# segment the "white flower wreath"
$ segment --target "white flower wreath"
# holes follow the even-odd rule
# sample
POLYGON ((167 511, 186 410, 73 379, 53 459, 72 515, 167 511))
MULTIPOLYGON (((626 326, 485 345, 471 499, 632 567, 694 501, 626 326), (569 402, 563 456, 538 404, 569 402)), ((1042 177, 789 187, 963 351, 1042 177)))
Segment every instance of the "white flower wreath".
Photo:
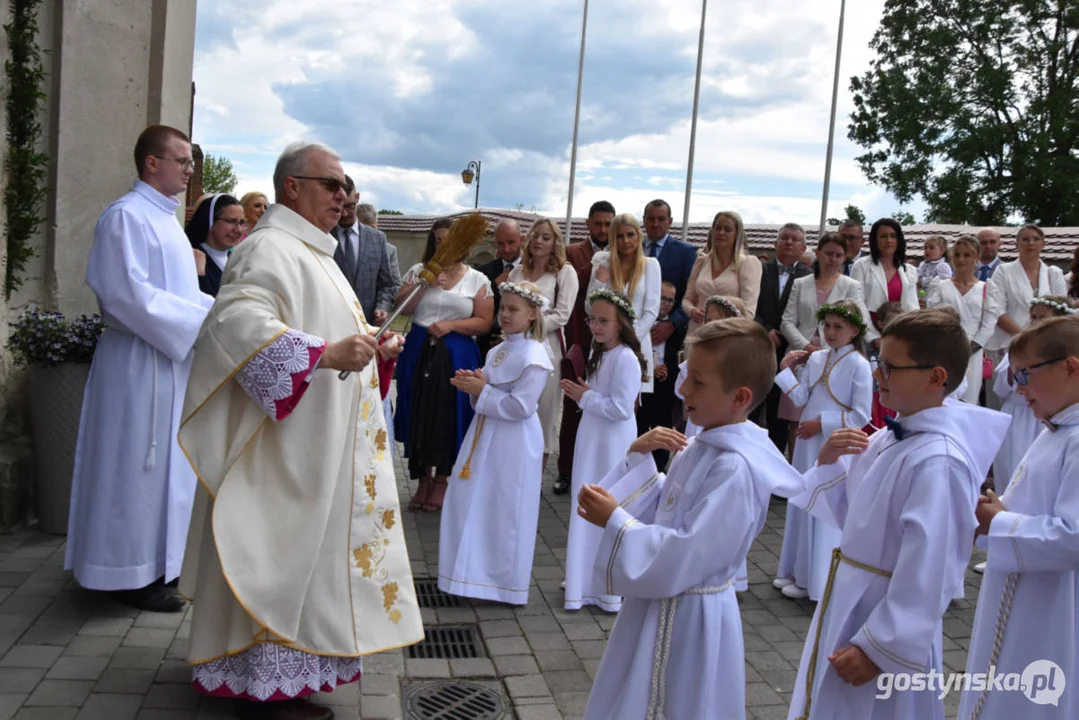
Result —
POLYGON ((531 305, 545 311, 549 305, 549 301, 545 296, 538 294, 512 282, 505 282, 499 285, 499 290, 502 294, 509 293, 516 294, 531 305))
POLYGON ((592 292, 588 298, 588 303, 592 304, 598 299, 603 299, 615 305, 624 311, 632 322, 636 320, 636 312, 624 295, 608 288, 600 288, 592 292))
POLYGON ((1070 315, 1075 315, 1079 314, 1079 308, 1072 308, 1060 302, 1052 300, 1046 297, 1036 297, 1030 301, 1030 307, 1041 305, 1048 307, 1052 310, 1070 315))

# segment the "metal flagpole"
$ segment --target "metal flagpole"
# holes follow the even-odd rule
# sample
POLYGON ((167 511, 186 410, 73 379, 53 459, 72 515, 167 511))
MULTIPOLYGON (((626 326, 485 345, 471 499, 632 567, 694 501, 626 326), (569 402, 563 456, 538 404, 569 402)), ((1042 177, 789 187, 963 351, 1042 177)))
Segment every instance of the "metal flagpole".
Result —
POLYGON ((825 232, 832 160, 837 106, 844 24, 845 8, 845 0, 841 0, 833 89, 824 181, 818 238, 825 232))
POLYGON ((571 150, 571 162, 569 180, 569 187, 565 228, 564 235, 564 242, 568 244, 571 240, 572 210, 573 204, 575 177, 575 170, 578 142, 578 136, 583 80, 583 70, 585 54, 588 7, 588 0, 584 0, 580 50, 579 55, 578 80, 576 95, 576 103, 571 150))
POLYGON ((682 241, 686 241, 688 234, 692 181, 694 162, 695 146, 703 56, 703 50, 705 34, 707 0, 702 0, 702 8, 697 59, 695 86, 693 102, 689 148, 683 219, 682 241))

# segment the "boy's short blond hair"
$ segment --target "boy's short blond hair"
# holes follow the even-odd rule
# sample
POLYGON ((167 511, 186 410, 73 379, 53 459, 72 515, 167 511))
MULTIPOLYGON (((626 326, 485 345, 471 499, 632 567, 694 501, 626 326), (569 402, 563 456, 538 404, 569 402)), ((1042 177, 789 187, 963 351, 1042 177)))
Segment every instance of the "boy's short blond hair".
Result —
POLYGON ((1051 360, 1056 358, 1079 357, 1079 316, 1070 315, 1049 318, 1021 332, 1012 339, 1009 348, 1010 357, 1022 356, 1026 358, 1042 360, 1051 360))
POLYGON ((707 350, 716 354, 717 370, 723 381, 725 390, 745 386, 751 390, 752 400, 747 412, 751 412, 765 399, 774 382, 777 366, 774 345, 762 325, 746 318, 730 318, 708 322, 698 328, 685 339, 686 356, 700 349, 707 350))
POLYGON ((944 368, 947 374, 946 387, 948 393, 954 392, 960 385, 966 373, 970 355, 969 339, 962 327, 958 313, 951 309, 938 309, 934 308, 903 313, 887 324, 882 333, 882 338, 893 338, 906 344, 908 354, 915 364, 944 368))

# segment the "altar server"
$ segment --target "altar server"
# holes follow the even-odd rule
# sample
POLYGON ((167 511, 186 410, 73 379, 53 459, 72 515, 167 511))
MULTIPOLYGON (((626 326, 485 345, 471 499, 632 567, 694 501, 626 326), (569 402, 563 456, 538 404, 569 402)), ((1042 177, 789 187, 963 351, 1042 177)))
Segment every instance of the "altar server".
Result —
POLYGON ((1009 420, 1001 413, 965 404, 944 404, 946 396, 960 385, 967 367, 970 344, 955 313, 927 310, 905 313, 884 328, 876 378, 882 403, 900 415, 870 440, 861 429, 837 429, 824 444, 816 467, 805 475, 811 488, 791 501, 810 512, 843 528, 840 547, 834 550, 828 580, 807 635, 788 719, 885 718, 900 720, 944 719, 943 702, 934 689, 909 690, 878 698, 877 674, 943 672, 941 616, 957 593, 970 555, 979 489, 1009 420))
POLYGON ((752 543, 764 526, 771 493, 787 496, 801 491, 805 482, 773 445, 766 431, 746 418, 765 399, 773 381, 776 361, 774 347, 765 329, 748 318, 705 323, 688 338, 687 379, 682 388, 687 412, 702 431, 690 440, 673 430, 657 427, 634 442, 620 470, 638 476, 651 502, 635 510, 601 485, 585 485, 580 492, 580 516, 604 529, 594 568, 594 581, 605 593, 625 595, 625 601, 606 646, 585 713, 587 719, 627 720, 633 718, 721 718, 731 720, 745 717, 745 667, 742 627, 734 584, 752 543), (679 453, 671 463, 669 475, 650 486, 648 479, 658 475, 651 452, 659 447, 679 453))
POLYGON ((501 283, 499 325, 506 341, 490 349, 483 370, 458 370, 450 384, 470 396, 475 414, 453 469, 442 512, 439 542, 439 588, 451 594, 526 606, 538 523, 544 444, 543 430, 537 413, 539 401, 552 367, 545 340, 543 311, 549 302, 534 283, 501 283))
POLYGON ((1028 687, 1004 692, 1001 688, 964 689, 958 718, 989 720, 1072 718, 1079 716, 1079 629, 1075 620, 1079 611, 1079 369, 1079 318, 1071 316, 1036 323, 1013 339, 1009 351, 1018 392, 1028 401, 1034 414, 1046 427, 1021 461, 1006 492, 999 497, 989 490, 977 509, 979 543, 986 542, 989 555, 979 596, 966 669, 968 673, 1018 674, 1028 687))
POLYGON ((108 207, 98 221, 85 279, 97 297, 106 328, 96 350, 85 390, 75 459, 65 563, 83 588, 111 591, 116 599, 144 610, 177 613, 186 605, 169 585, 180 573, 197 479, 176 441, 195 339, 214 299, 200 291, 197 263, 205 265, 205 255, 191 246, 176 218, 180 203, 174 196, 184 191, 194 166, 188 137, 174 128, 155 124, 141 133, 133 152, 139 177, 132 190, 108 207))

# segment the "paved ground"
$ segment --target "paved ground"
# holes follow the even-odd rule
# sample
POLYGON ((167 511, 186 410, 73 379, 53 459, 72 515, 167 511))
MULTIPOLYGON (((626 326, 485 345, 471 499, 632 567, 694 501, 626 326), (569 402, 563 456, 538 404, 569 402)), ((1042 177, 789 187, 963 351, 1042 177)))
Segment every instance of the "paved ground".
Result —
MULTIPOLYGON (((190 672, 184 661, 190 622, 186 616, 139 613, 80 589, 63 569, 63 538, 25 531, 0 537, 0 720, 140 719, 184 720, 231 717, 229 704, 197 695, 189 686, 190 672)), ((560 586, 567 534, 568 498, 549 495, 550 477, 545 483, 529 606, 516 609, 491 603, 423 612, 426 625, 478 624, 487 658, 462 660, 406 659, 407 651, 399 650, 365 658, 363 683, 344 686, 319 701, 333 705, 338 718, 403 718, 402 696, 421 683, 440 678, 470 678, 502 694, 509 719, 552 720, 581 717, 614 615, 588 609, 575 613, 563 612, 560 586)), ((750 591, 739 595, 744 624, 748 713, 754 719, 784 719, 813 604, 784 598, 770 583, 781 544, 784 506, 774 502, 766 527, 749 555, 750 591)), ((968 571, 967 601, 955 601, 944 619, 945 664, 952 670, 963 670, 979 576, 968 571)), ((406 513, 404 527, 416 577, 435 577, 438 547, 438 515, 406 513)), ((410 495, 409 483, 398 481, 404 504, 410 495)), ((954 717, 959 697, 948 697, 949 717, 954 717)), ((399 465, 398 479, 408 476, 399 465)))

